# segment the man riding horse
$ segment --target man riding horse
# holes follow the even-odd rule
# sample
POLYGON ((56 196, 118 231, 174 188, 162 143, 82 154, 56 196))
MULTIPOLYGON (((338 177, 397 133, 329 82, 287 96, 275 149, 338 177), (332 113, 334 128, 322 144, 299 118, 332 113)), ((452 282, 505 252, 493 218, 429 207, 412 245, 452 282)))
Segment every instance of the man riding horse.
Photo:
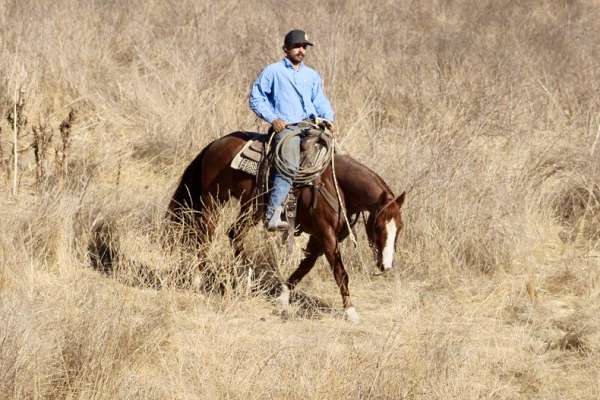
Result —
MULTIPOLYGON (((296 208, 295 223, 299 230, 309 235, 303 258, 296 269, 280 287, 278 301, 284 307, 289 306, 290 293, 313 267, 321 254, 326 257, 341 295, 346 318, 357 323, 359 318, 350 297, 349 280, 342 258, 339 243, 352 232, 341 217, 343 213, 356 217, 366 211, 365 231, 380 271, 392 270, 399 233, 403 225, 401 214, 405 193, 395 196, 389 185, 371 169, 347 155, 337 154, 321 173, 319 184, 300 187, 296 196, 296 208)), ((332 121, 334 116, 331 106, 323 92, 321 79, 317 73, 303 64, 306 48, 312 45, 303 31, 293 30, 285 36, 283 49, 286 56, 282 61, 266 67, 253 85, 249 102, 252 109, 258 116, 271 124, 275 133, 277 164, 273 178, 273 187, 266 212, 268 230, 286 229, 287 224, 281 220, 282 205, 294 181, 302 181, 307 171, 298 171, 301 136, 306 150, 310 148, 311 130, 305 126, 314 126, 314 119, 322 118, 332 121), (278 162, 285 158, 287 166, 278 162)), ((204 241, 212 236, 218 219, 214 211, 232 198, 238 199, 240 204, 239 216, 227 232, 237 256, 242 253, 242 242, 250 227, 258 222, 256 198, 262 190, 257 180, 258 167, 243 169, 236 163, 240 154, 257 139, 257 135, 251 132, 237 131, 219 138, 207 144, 185 169, 169 204, 169 218, 189 225, 199 233, 199 241, 204 241)))
MULTIPOLYGON (((330 103, 323 91, 322 81, 318 73, 303 63, 308 46, 313 46, 305 32, 301 30, 293 30, 285 34, 283 48, 285 56, 281 61, 268 65, 259 75, 252 87, 249 99, 250 108, 262 119, 270 123, 275 134, 273 140, 274 146, 283 141, 281 154, 290 171, 298 170, 300 161, 300 134, 303 129, 301 122, 307 120, 323 119, 332 133, 334 114, 330 103)), ((293 184, 293 179, 285 175, 275 168, 272 177, 272 188, 266 210, 266 225, 268 230, 282 230, 288 228, 288 224, 281 219, 283 204, 293 184)))

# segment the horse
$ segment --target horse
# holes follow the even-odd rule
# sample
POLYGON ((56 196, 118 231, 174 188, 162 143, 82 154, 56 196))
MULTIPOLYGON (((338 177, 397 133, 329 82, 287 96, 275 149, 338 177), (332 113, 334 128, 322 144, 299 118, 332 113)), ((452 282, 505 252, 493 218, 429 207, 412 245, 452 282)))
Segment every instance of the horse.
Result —
MULTIPOLYGON (((405 191, 396 197, 384 180, 372 170, 349 156, 337 154, 333 158, 338 186, 337 192, 331 165, 322 173, 320 187, 301 187, 297 194, 297 229, 310 235, 302 261, 286 282, 281 284, 281 290, 277 301, 283 308, 289 305, 290 293, 313 267, 320 256, 324 254, 332 269, 335 281, 340 291, 346 319, 356 323, 360 320, 351 300, 349 289, 349 279, 341 257, 339 245, 350 233, 342 213, 344 205, 348 217, 356 220, 360 212, 368 212, 365 227, 369 244, 373 251, 376 264, 382 273, 394 268, 394 256, 399 233, 403 226, 401 211, 405 198, 405 191), (332 206, 332 198, 340 198, 342 206, 332 206)), ((208 144, 185 169, 168 206, 168 214, 172 220, 181 221, 191 214, 193 227, 202 233, 202 237, 210 237, 214 230, 216 221, 213 211, 233 197, 241 203, 239 216, 227 233, 237 255, 241 250, 241 240, 250 228, 261 220, 262 214, 254 200, 263 194, 258 193, 256 176, 231 168, 230 164, 235 156, 249 140, 256 138, 256 134, 245 132, 233 132, 208 144)))

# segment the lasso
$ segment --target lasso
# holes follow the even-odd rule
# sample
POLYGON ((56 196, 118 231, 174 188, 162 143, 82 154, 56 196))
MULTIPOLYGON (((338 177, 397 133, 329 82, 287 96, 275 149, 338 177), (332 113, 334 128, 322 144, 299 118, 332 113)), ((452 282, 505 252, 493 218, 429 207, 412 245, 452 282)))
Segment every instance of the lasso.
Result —
POLYGON ((319 139, 323 146, 324 151, 320 151, 316 158, 309 167, 305 167, 299 166, 298 169, 291 168, 282 157, 281 152, 284 142, 294 136, 302 135, 302 131, 295 132, 279 141, 274 150, 273 161, 275 168, 283 175, 291 179, 294 183, 307 184, 313 181, 331 164, 334 184, 341 212, 348 230, 349 235, 356 249, 357 242, 346 212, 345 206, 342 201, 336 174, 335 169, 334 157, 335 147, 335 138, 327 131, 327 125, 323 123, 314 124, 306 121, 301 123, 306 125, 307 128, 321 131, 319 139))
POLYGON ((306 129, 313 129, 321 131, 319 138, 319 142, 323 145, 323 150, 319 151, 318 155, 309 163, 304 163, 310 165, 300 166, 296 169, 289 166, 283 158, 281 154, 285 142, 293 137, 302 135, 304 130, 295 132, 285 137, 278 142, 274 150, 273 161, 275 168, 283 175, 289 178, 294 182, 300 184, 307 184, 313 181, 326 169, 332 158, 333 154, 333 138, 324 128, 321 124, 317 125, 309 122, 301 122, 302 126, 306 125, 306 129))

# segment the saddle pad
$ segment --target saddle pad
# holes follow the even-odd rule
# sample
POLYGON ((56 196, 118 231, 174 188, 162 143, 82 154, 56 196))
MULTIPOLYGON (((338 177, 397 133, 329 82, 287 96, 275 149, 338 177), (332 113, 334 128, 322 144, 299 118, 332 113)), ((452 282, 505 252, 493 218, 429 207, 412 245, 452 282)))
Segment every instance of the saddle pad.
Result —
POLYGON ((240 170, 255 176, 257 175, 259 164, 262 158, 264 142, 257 140, 249 140, 233 159, 230 165, 232 169, 240 170))

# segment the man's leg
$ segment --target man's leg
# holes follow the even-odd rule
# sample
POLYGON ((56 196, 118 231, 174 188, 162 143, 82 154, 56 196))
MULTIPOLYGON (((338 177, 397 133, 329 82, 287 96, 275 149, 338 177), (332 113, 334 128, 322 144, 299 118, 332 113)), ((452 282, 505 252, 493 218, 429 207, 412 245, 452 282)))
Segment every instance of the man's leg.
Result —
MULTIPOLYGON (((271 192, 266 212, 267 224, 267 229, 272 230, 287 229, 287 223, 281 220, 281 214, 283 210, 282 205, 291 188, 293 181, 292 177, 285 176, 275 169, 273 175, 271 192)), ((290 126, 275 136, 273 145, 275 146, 282 141, 283 142, 280 154, 288 168, 294 170, 298 170, 300 155, 300 138, 297 134, 301 130, 295 126, 290 126)))

